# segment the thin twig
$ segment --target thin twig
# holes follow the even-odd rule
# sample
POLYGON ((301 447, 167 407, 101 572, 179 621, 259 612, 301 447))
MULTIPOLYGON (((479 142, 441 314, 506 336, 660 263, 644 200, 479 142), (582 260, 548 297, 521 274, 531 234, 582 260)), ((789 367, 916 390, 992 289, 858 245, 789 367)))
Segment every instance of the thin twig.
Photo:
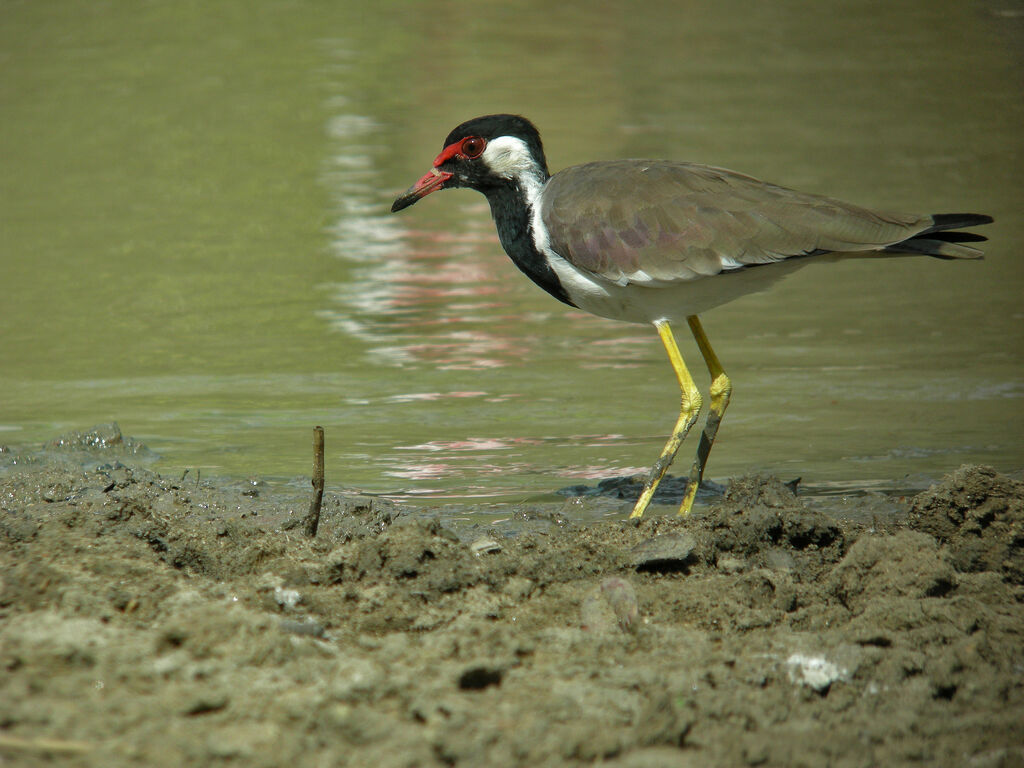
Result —
POLYGON ((314 429, 314 460, 312 480, 314 491, 314 496, 311 502, 309 512, 306 517, 304 531, 306 535, 312 538, 317 535, 324 488, 324 432, 323 427, 317 425, 314 429))

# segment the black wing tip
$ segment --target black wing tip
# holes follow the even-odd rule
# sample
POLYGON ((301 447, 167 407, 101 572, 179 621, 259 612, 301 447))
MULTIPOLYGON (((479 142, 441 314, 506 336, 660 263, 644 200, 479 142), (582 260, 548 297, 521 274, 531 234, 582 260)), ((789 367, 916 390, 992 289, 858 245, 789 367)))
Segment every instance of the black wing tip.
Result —
POLYGON ((984 242, 989 239, 985 236, 973 232, 955 231, 936 231, 927 235, 928 239, 957 243, 968 242, 984 242))
POLYGON ((929 231, 932 232, 944 230, 986 225, 994 222, 994 218, 990 215, 969 213, 952 213, 948 214, 934 214, 932 217, 933 224, 929 231))
POLYGON ((985 242, 987 237, 972 232, 958 231, 964 228, 980 226, 993 223, 993 217, 986 214, 964 213, 932 214, 933 225, 906 240, 884 249, 891 252, 919 253, 942 259, 982 259, 982 251, 963 244, 985 242))

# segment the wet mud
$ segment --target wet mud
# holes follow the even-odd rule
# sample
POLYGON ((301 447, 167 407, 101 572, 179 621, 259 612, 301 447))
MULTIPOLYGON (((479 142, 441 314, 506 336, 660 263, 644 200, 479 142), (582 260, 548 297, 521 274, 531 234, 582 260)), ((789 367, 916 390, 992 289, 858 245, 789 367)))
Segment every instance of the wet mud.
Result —
POLYGON ((318 538, 302 535, 303 503, 283 501, 256 482, 229 484, 160 476, 145 468, 142 449, 111 429, 57 440, 43 451, 0 451, 0 764, 83 766, 247 765, 252 766, 726 766, 1024 766, 1024 483, 984 467, 965 465, 915 497, 888 503, 885 516, 811 507, 775 478, 744 477, 690 517, 574 523, 570 504, 511 508, 505 524, 457 523, 442 509, 402 507, 371 497, 326 493, 318 538))

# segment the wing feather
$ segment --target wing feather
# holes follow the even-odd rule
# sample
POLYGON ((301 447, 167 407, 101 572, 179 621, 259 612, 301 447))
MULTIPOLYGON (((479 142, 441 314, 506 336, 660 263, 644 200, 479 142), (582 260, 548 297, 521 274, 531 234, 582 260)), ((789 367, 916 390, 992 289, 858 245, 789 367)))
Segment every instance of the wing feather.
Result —
POLYGON ((930 216, 877 212, 821 196, 797 192, 727 170, 683 162, 627 160, 573 166, 551 177, 540 199, 542 221, 547 228, 552 248, 574 265, 616 283, 666 284, 697 279, 726 271, 821 252, 859 252, 875 250, 906 240, 933 224, 930 216))

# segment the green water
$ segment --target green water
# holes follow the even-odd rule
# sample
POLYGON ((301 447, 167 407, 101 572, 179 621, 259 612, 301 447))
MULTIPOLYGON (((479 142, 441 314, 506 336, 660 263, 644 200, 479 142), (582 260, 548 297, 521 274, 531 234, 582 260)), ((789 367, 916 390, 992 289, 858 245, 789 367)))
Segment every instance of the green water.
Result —
POLYGON ((425 171, 452 126, 479 113, 515 110, 540 125, 552 168, 594 159, 639 156, 696 160, 870 205, 930 212, 969 210, 995 215, 984 263, 905 259, 809 267, 772 290, 709 313, 703 322, 734 382, 734 399, 709 465, 709 478, 766 470, 822 487, 880 487, 906 477, 927 481, 970 460, 1014 472, 1024 467, 1024 259, 1021 254, 1024 11, 1015 3, 806 3, 362 2, 4 2, 0 8, 0 441, 23 446, 112 419, 159 455, 158 469, 288 480, 309 475, 312 425, 326 427, 328 484, 391 494, 499 501, 544 498, 560 487, 641 469, 656 456, 678 408, 674 380, 653 330, 600 320, 563 308, 522 277, 499 249, 483 198, 467 190, 434 195, 400 216, 387 213, 392 198, 425 171))

